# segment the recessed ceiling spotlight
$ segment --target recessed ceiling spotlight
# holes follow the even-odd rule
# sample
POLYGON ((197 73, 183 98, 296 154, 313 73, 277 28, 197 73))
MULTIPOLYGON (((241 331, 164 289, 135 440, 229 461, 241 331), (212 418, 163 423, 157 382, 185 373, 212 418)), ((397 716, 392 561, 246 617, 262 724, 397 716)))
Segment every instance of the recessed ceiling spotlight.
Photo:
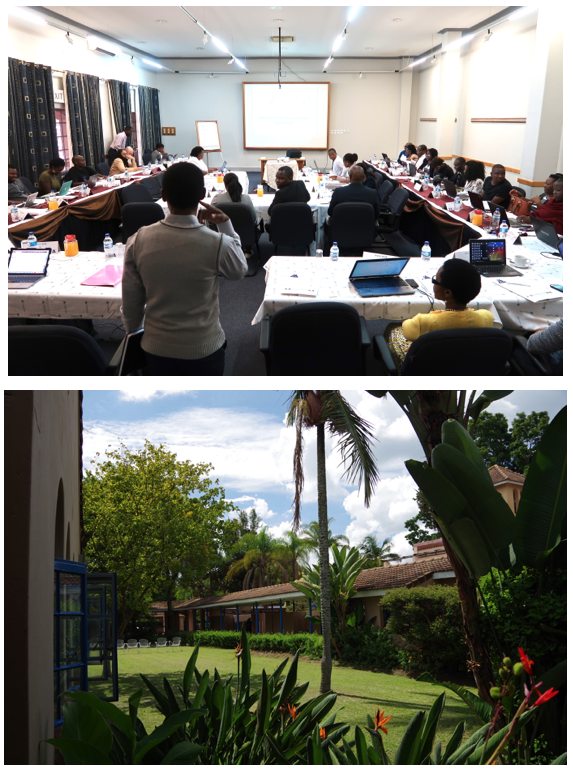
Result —
POLYGON ((273 10, 280 10, 283 8, 280 6, 271 6, 270 9, 273 10))
POLYGON ((139 40, 141 41, 136 41, 140 44, 145 44, 146 42, 147 41, 143 41, 139 40))
POLYGON ((273 19, 273 22, 276 23, 281 23, 285 20, 281 19, 273 19))
POLYGON ((155 23, 161 23, 159 24, 167 23, 167 20, 160 19, 155 21, 157 22, 155 23))
POLYGON ((373 50, 373 47, 365 47, 365 50, 373 50))
POLYGON ((204 50, 204 48, 202 47, 197 47, 196 50, 204 50))
POLYGON ((401 18, 396 18, 392 20, 394 23, 398 23, 402 21, 401 18))

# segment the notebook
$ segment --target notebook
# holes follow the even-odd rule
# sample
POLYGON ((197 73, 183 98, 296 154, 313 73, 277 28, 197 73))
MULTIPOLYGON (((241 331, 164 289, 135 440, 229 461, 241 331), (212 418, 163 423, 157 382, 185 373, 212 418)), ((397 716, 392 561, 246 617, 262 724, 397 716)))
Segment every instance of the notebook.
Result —
POLYGON ((504 239, 483 239, 479 240, 469 240, 469 261, 478 271, 483 276, 489 277, 510 276, 522 276, 523 274, 506 264, 506 243, 504 239))
POLYGON ((377 258, 375 259, 361 260, 356 262, 349 276, 349 280, 357 291, 363 297, 406 294, 412 294, 416 291, 399 276, 411 258, 377 258))
POLYGON ((81 282, 82 285, 91 286, 106 286, 115 287, 122 281, 123 269, 123 265, 106 265, 104 268, 81 282))
POLYGON ((10 251, 8 267, 8 288, 15 289, 27 289, 46 276, 49 259, 51 252, 51 248, 41 249, 26 249, 12 248, 10 251))

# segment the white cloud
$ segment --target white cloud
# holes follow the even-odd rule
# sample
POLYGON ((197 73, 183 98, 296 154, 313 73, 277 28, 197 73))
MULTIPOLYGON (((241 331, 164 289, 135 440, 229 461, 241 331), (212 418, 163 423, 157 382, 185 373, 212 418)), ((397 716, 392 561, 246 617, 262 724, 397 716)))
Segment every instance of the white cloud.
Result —
POLYGON ((263 526, 267 526, 270 534, 273 538, 278 538, 286 532, 291 530, 292 526, 291 521, 284 521, 274 526, 268 526, 268 524, 263 521, 263 526))
POLYGON ((231 499, 233 503, 238 504, 241 508, 249 511, 254 508, 258 516, 262 518, 262 519, 275 517, 278 514, 272 510, 266 500, 250 496, 242 496, 240 497, 231 499))
POLYGON ((154 398, 162 398, 175 395, 183 394, 192 395, 196 393, 195 390, 173 389, 153 389, 145 386, 139 387, 138 385, 137 389, 132 388, 130 389, 124 388, 118 390, 119 394, 120 400, 125 401, 149 401, 154 398))

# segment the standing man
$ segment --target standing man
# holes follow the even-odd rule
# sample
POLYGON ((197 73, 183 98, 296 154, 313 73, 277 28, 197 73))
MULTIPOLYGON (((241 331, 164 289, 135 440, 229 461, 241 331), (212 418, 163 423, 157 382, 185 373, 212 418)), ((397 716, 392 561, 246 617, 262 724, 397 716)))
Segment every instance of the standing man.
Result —
POLYGON ((342 160, 335 149, 332 148, 328 150, 328 155, 332 162, 332 174, 336 176, 343 176, 345 168, 342 160))
POLYGON ((132 126, 125 126, 122 132, 118 133, 114 138, 113 142, 112 142, 108 151, 108 163, 110 167, 115 159, 120 155, 120 151, 126 147, 128 139, 132 136, 132 126))

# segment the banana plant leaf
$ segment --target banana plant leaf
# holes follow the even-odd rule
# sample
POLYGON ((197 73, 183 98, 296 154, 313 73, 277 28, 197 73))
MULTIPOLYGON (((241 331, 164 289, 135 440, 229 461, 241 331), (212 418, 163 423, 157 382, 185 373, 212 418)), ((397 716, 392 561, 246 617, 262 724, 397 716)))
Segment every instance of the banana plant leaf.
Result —
POLYGON ((464 687, 450 682, 441 682, 437 680, 428 672, 423 672, 416 680, 433 684, 437 686, 448 688, 460 697, 468 706, 483 724, 487 724, 491 721, 492 713, 492 709, 491 705, 483 700, 478 696, 474 694, 464 687))
POLYGON ((513 391, 504 391, 486 390, 470 405, 467 411, 468 415, 475 420, 479 417, 479 414, 490 406, 492 402, 502 399, 511 394, 513 391))

